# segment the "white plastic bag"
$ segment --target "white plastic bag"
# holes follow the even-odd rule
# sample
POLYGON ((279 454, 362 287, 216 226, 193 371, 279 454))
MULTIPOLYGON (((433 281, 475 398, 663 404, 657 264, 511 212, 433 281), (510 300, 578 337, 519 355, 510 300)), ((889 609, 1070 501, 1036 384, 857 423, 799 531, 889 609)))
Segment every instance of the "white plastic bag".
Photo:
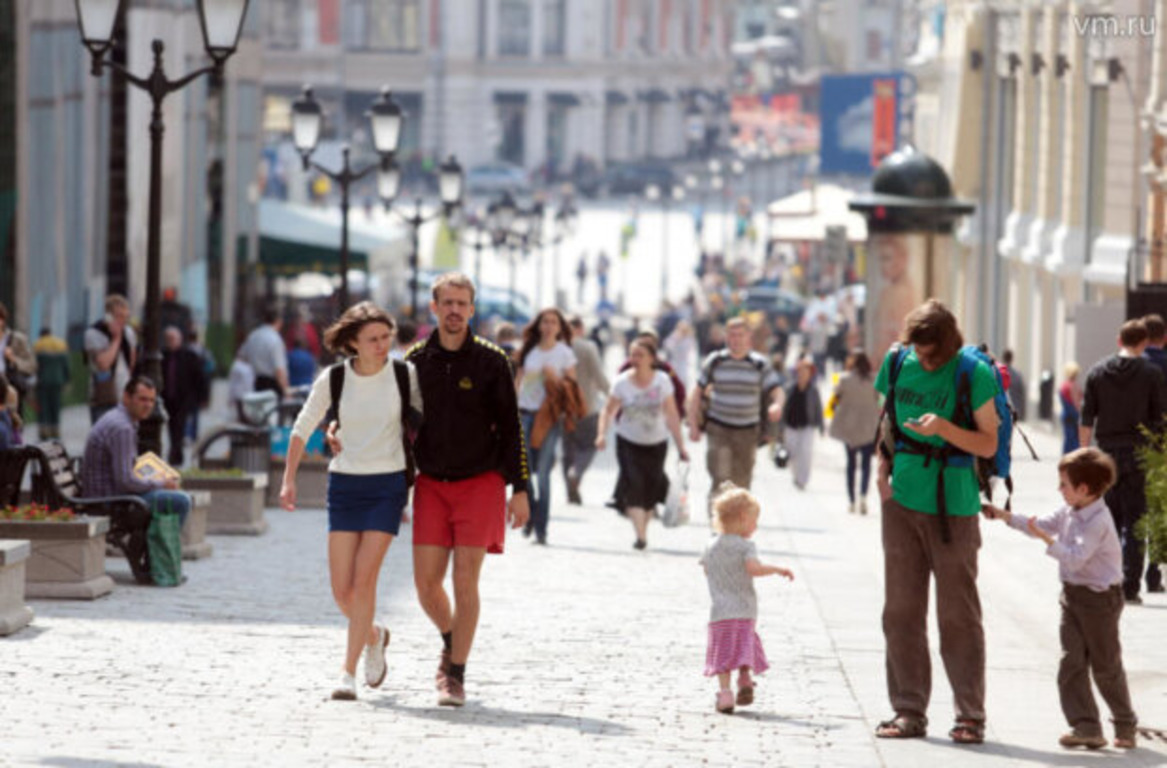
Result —
POLYGON ((676 527, 687 524, 690 518, 689 509, 688 477, 689 473, 689 462, 679 460, 676 471, 670 479, 668 492, 665 503, 661 522, 667 527, 676 527))

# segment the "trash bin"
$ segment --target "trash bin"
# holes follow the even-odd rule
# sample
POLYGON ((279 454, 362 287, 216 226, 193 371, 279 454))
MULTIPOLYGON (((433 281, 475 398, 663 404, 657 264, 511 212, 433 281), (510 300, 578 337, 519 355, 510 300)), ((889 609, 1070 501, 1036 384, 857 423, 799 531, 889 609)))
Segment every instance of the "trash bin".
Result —
POLYGON ((230 434, 230 454, 232 466, 249 473, 267 474, 271 464, 271 444, 270 433, 267 428, 235 428, 230 434))
POLYGON ((1054 420, 1054 374, 1047 369, 1042 371, 1039 392, 1039 418, 1043 420, 1054 420))

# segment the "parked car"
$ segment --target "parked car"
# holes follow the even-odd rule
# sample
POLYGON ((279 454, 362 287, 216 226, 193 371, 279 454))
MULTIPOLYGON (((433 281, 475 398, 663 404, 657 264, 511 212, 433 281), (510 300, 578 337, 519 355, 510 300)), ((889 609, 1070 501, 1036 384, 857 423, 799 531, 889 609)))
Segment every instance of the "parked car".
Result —
POLYGON ((755 285, 747 288, 745 293, 744 302, 746 309, 752 312, 761 311, 765 313, 768 321, 772 323, 778 316, 785 316, 791 329, 797 328, 803 317, 806 307, 806 300, 800 295, 771 286, 763 286, 755 285))
POLYGON ((499 162, 474 166, 467 171, 465 181, 467 191, 471 194, 493 195, 508 192, 515 196, 531 194, 531 184, 523 168, 508 163, 499 162))
POLYGON ((609 194, 643 194, 647 186, 653 183, 665 191, 675 183, 675 175, 670 167, 653 163, 623 163, 609 166, 606 175, 606 184, 609 194))

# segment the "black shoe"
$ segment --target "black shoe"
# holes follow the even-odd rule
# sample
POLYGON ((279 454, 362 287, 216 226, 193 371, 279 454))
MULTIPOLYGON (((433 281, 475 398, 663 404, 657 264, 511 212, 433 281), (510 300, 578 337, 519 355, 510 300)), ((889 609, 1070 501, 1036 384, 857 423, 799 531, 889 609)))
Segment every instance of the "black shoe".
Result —
POLYGON ((524 525, 522 529, 522 535, 527 538, 529 538, 533 531, 533 525, 529 524, 524 525))
POLYGON ((1127 604, 1138 605, 1144 604, 1142 598, 1137 594, 1125 594, 1125 601, 1127 604))
POLYGON ((541 546, 547 546, 547 539, 546 535, 537 535, 534 543, 541 546))
POLYGON ((1148 586, 1146 591, 1149 593, 1162 593, 1167 592, 1167 587, 1161 584, 1152 586, 1148 586))
POLYGON ((582 501, 579 489, 579 480, 569 475, 566 479, 566 483, 568 498, 568 503, 574 505, 581 505, 582 501))
POLYGON ((646 541, 642 539, 637 539, 633 545, 634 549, 639 550, 644 550, 647 545, 646 541))

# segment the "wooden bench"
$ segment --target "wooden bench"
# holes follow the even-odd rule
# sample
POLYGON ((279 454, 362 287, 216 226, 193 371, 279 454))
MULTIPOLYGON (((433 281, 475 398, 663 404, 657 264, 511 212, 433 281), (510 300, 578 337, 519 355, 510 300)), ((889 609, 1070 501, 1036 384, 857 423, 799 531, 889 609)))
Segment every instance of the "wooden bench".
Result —
POLYGON ((61 442, 50 441, 10 451, 0 463, 0 484, 0 492, 13 496, 0 495, 0 504, 15 504, 25 466, 32 466, 32 485, 31 500, 35 503, 46 504, 50 509, 71 508, 75 513, 108 517, 110 524, 106 538, 107 542, 122 552, 129 564, 134 577, 140 583, 152 583, 147 543, 147 531, 151 517, 149 506, 141 497, 130 495, 89 498, 80 498, 83 494, 78 475, 78 460, 69 456, 61 442), (19 475, 15 468, 6 466, 20 463, 19 475), (14 473, 16 478, 14 483, 7 477, 14 473))

